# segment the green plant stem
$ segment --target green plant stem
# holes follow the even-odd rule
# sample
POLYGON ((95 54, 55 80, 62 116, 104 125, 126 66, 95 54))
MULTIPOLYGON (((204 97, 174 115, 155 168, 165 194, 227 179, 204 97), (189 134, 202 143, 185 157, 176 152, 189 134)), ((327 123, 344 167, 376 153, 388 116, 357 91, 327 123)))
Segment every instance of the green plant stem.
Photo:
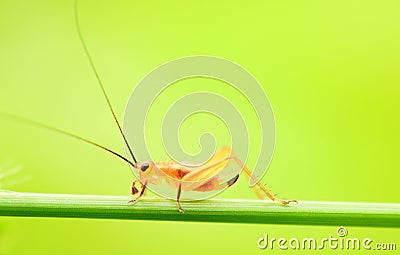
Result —
POLYGON ((131 197, 53 194, 43 194, 8 192, 0 192, 0 216, 47 217, 81 218, 121 219, 144 220, 180 221, 215 222, 242 223, 277 224, 314 225, 389 227, 400 227, 400 204, 335 202, 301 201, 297 204, 291 204, 287 206, 282 206, 273 202, 258 200, 214 199, 196 202, 185 202, 181 204, 187 213, 179 213, 175 202, 156 198, 144 198, 134 205, 126 204, 131 197))

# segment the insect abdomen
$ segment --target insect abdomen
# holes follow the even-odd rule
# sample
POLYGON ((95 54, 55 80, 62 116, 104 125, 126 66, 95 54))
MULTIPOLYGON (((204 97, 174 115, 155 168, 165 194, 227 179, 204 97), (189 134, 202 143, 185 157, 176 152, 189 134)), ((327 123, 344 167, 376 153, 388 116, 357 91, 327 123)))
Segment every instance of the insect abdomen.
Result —
POLYGON ((164 173, 169 176, 178 180, 181 180, 186 174, 190 172, 188 169, 175 163, 171 162, 156 162, 156 166, 164 173))

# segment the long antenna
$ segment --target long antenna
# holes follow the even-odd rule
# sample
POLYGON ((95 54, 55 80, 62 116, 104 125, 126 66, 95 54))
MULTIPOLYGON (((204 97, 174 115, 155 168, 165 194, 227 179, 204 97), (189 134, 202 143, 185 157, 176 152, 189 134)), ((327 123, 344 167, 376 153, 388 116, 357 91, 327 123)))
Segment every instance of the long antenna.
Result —
POLYGON ((68 136, 76 139, 90 144, 109 152, 123 160, 132 166, 135 167, 136 164, 132 162, 125 157, 118 153, 99 144, 92 141, 79 136, 63 130, 44 124, 36 121, 19 116, 6 113, 0 112, 0 115, 6 116, 6 117, 21 121, 27 123, 31 125, 38 126, 48 130, 68 136))
POLYGON ((137 161, 133 153, 125 135, 117 118, 114 111, 108 96, 103 85, 101 80, 99 76, 93 61, 89 53, 89 51, 86 45, 82 35, 79 23, 78 14, 78 0, 76 0, 75 3, 75 18, 77 29, 82 46, 88 58, 93 71, 97 79, 99 85, 106 100, 115 122, 116 123, 121 134, 132 158, 135 163, 137 163, 137 161))

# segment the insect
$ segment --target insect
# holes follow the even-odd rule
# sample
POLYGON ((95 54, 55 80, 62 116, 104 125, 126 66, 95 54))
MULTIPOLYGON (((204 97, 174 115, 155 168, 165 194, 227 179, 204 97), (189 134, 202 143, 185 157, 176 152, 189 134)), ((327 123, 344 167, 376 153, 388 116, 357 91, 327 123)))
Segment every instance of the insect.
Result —
MULTIPOLYGON (((75 1, 75 19, 78 35, 84 51, 95 75, 99 86, 107 103, 112 116, 127 147, 131 160, 124 156, 104 146, 84 138, 57 128, 52 127, 41 123, 20 117, 7 114, 10 117, 18 119, 74 138, 93 145, 106 151, 120 158, 137 170, 137 179, 133 181, 131 189, 131 196, 138 196, 134 199, 129 201, 129 204, 135 204, 144 194, 148 185, 159 185, 166 183, 176 190, 176 200, 178 209, 181 213, 185 212, 180 203, 182 192, 188 191, 203 192, 221 190, 233 185, 239 179, 239 174, 236 174, 227 179, 223 176, 222 171, 229 162, 234 162, 245 175, 249 179, 253 178, 251 173, 245 165, 232 152, 230 148, 226 147, 219 150, 203 165, 193 167, 182 165, 172 161, 162 162, 156 162, 150 161, 142 162, 138 162, 124 133, 101 80, 84 39, 80 28, 78 16, 78 1, 75 1), (136 183, 140 185, 140 190, 136 187, 136 183)), ((283 200, 276 197, 263 185, 259 182, 256 182, 254 189, 260 199, 266 199, 268 198, 281 204, 286 205, 292 202, 298 202, 295 200, 283 200)))
MULTIPOLYGON (((141 191, 139 195, 135 200, 131 200, 130 203, 136 203, 143 195, 147 184, 161 184, 161 180, 167 180, 166 176, 172 177, 175 181, 170 184, 178 189, 176 199, 178 206, 178 210, 183 213, 184 211, 180 204, 180 197, 182 190, 204 192, 214 190, 224 189, 234 184, 239 179, 239 174, 225 182, 220 173, 229 160, 233 160, 243 171, 247 178, 252 178, 252 174, 244 164, 234 155, 229 147, 225 147, 216 152, 212 158, 205 164, 199 167, 194 167, 190 168, 173 162, 149 162, 135 163, 134 166, 138 170, 139 174, 138 179, 133 182, 132 187, 132 195, 139 193, 135 186, 138 181, 141 185, 141 191)), ((264 199, 268 198, 281 204, 286 205, 297 200, 283 200, 276 197, 259 182, 256 182, 254 189, 260 199, 264 199)))

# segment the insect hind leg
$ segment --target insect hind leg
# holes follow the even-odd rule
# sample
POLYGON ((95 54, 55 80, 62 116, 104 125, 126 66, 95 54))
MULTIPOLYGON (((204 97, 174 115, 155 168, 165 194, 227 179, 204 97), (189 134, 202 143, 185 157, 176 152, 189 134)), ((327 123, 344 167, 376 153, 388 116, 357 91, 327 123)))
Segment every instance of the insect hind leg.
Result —
POLYGON ((194 191, 205 192, 215 190, 221 190, 231 186, 235 183, 236 183, 239 177, 239 173, 232 178, 227 181, 220 183, 219 184, 220 180, 218 177, 214 178, 198 187, 195 189, 194 190, 194 191))
POLYGON ((219 185, 214 189, 216 189, 221 190, 219 189, 224 189, 231 186, 235 183, 236 183, 239 178, 239 174, 236 175, 232 178, 224 183, 223 183, 219 185))
MULTIPOLYGON (((299 201, 295 200, 285 200, 278 198, 271 193, 267 188, 258 181, 257 181, 253 188, 255 192, 260 199, 264 199, 268 198, 279 203, 283 205, 286 205, 292 202, 296 203, 299 201)), ((232 153, 231 148, 227 147, 224 147, 219 151, 215 154, 220 156, 223 155, 228 155, 225 160, 229 160, 231 159, 235 161, 242 170, 248 180, 253 179, 254 181, 254 178, 252 174, 245 165, 241 162, 239 158, 233 154, 232 153)))
MULTIPOLYGON (((260 199, 264 199, 268 198, 283 205, 286 205, 292 202, 294 203, 298 203, 298 201, 296 200, 285 200, 278 198, 271 193, 267 188, 258 181, 257 181, 253 188, 257 195, 260 199)), ((251 173, 245 165, 243 165, 241 161, 234 155, 232 155, 231 158, 236 161, 236 162, 242 169, 245 174, 245 175, 249 180, 253 178, 254 178, 251 173)))
POLYGON ((237 174, 237 175, 228 181, 227 181, 226 185, 227 183, 227 187, 229 187, 233 185, 235 183, 236 183, 239 177, 239 174, 237 174))

